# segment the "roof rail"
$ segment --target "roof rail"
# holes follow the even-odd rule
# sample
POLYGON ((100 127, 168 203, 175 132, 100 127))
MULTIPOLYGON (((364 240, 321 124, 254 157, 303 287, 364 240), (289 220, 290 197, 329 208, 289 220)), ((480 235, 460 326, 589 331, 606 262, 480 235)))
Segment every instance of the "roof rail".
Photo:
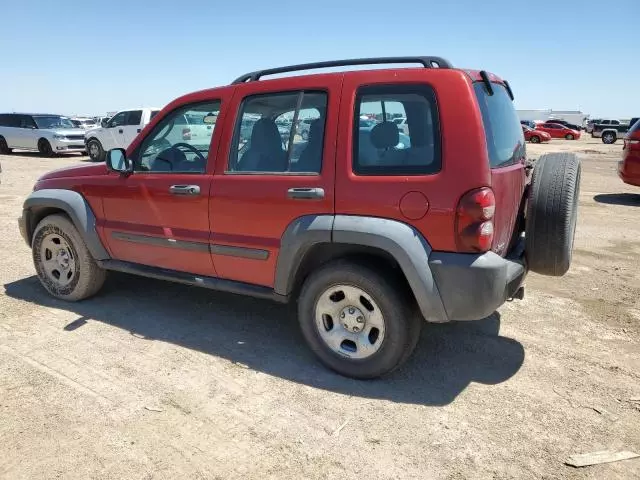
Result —
POLYGON ((423 56, 418 57, 378 57, 317 62, 266 69, 248 73, 241 76, 231 83, 236 84, 244 83, 248 81, 257 81, 263 76, 298 71, 346 66, 409 63, 417 63, 421 64, 426 68, 453 68, 450 62, 440 57, 432 56, 423 56))

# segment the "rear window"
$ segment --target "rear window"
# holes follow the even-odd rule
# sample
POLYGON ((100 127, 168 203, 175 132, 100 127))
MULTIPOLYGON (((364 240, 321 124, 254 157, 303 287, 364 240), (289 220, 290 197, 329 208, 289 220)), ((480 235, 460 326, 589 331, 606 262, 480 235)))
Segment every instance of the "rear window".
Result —
POLYGON ((492 83, 494 95, 489 95, 483 83, 477 82, 474 87, 482 115, 491 168, 503 167, 514 164, 523 156, 525 147, 524 136, 518 116, 511 100, 504 86, 500 84, 492 83))

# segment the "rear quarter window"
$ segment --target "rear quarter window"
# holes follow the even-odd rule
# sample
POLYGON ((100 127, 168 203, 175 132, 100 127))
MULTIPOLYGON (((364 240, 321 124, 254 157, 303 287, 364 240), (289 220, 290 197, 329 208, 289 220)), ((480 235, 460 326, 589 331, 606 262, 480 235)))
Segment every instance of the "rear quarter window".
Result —
POLYGON ((525 148, 524 136, 517 113, 504 85, 492 83, 494 94, 490 96, 482 82, 474 83, 474 88, 481 112, 483 120, 490 164, 492 168, 504 167, 514 164, 523 156, 525 148))

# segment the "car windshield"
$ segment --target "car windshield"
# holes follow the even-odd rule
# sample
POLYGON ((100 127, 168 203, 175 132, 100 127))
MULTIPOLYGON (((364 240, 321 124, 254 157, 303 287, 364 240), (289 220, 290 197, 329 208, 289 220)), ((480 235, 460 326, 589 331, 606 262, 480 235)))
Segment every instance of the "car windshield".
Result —
POLYGON ((67 118, 59 116, 33 116, 34 119, 38 128, 41 129, 66 128, 75 128, 75 127, 71 120, 67 118))

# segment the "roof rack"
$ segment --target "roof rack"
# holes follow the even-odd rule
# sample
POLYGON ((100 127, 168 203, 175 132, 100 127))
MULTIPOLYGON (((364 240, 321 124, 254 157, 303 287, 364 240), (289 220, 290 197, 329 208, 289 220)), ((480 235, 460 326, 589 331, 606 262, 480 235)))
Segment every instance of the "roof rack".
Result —
POLYGON ((422 56, 420 57, 379 57, 341 60, 318 62, 287 66, 261 70, 242 75, 232 82, 232 84, 246 83, 248 81, 256 81, 266 75, 271 75, 289 72, 316 69, 346 66, 367 65, 392 64, 407 63, 417 63, 421 64, 426 68, 453 68, 450 62, 440 57, 432 56, 422 56))

